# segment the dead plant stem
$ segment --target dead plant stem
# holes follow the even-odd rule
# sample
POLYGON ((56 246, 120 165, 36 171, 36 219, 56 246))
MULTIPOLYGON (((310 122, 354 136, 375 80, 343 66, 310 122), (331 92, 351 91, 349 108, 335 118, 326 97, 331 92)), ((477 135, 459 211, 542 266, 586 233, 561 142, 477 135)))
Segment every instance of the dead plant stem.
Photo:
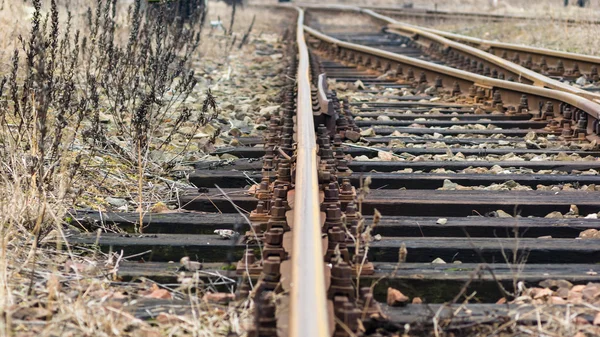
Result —
POLYGON ((143 173, 144 169, 142 163, 142 153, 141 144, 138 140, 138 203, 139 225, 139 233, 143 233, 143 206, 142 208, 143 202, 143 173))

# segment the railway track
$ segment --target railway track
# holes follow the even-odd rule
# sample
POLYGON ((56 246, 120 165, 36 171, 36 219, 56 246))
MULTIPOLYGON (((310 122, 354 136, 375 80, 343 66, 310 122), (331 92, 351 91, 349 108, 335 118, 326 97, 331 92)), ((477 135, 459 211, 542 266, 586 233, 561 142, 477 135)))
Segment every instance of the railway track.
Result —
POLYGON ((425 9, 419 8, 405 8, 386 6, 361 6, 361 7, 379 12, 383 14, 406 18, 419 18, 428 21, 439 21, 448 20, 500 22, 509 23, 518 23, 531 21, 533 22, 537 21, 548 20, 565 24, 600 24, 600 21, 592 19, 571 19, 549 16, 541 17, 522 15, 494 14, 479 12, 463 12, 425 9))
MULTIPOLYGON (((583 89, 590 91, 597 91, 598 69, 600 62, 599 57, 520 45, 487 40, 442 31, 434 29, 396 22, 393 15, 389 17, 377 12, 367 10, 366 12, 390 23, 392 31, 417 39, 424 33, 430 33, 446 39, 477 48, 496 56, 522 66, 548 77, 565 82, 575 83, 584 74, 587 82, 597 84, 594 86, 589 86, 583 89)), ((427 34, 422 36, 427 40, 427 34)))
MULTIPOLYGON (((120 233, 75 234, 68 241, 78 245, 97 245, 106 251, 122 251, 131 258, 122 264, 117 276, 120 282, 150 278, 166 287, 176 287, 183 274, 218 291, 236 290, 236 298, 224 296, 221 302, 235 305, 249 296, 254 298, 256 317, 247 331, 254 336, 383 336, 409 332, 418 335, 516 330, 554 321, 567 302, 582 326, 592 332, 596 300, 600 235, 596 235, 600 205, 600 151, 597 146, 599 104, 567 90, 554 90, 476 73, 449 67, 449 62, 426 52, 414 40, 385 33, 371 25, 333 25, 323 11, 311 8, 299 12, 294 48, 290 53, 287 85, 281 91, 281 108, 270 116, 264 138, 239 137, 239 146, 219 149, 215 155, 231 154, 239 159, 199 164, 188 179, 199 189, 185 191, 177 197, 185 212, 147 215, 144 235, 134 233, 137 214, 79 212, 76 219, 90 229, 120 227, 120 233)), ((187 311, 185 294, 174 300, 133 303, 130 307, 138 318, 152 318, 161 310, 187 311)))
POLYGON ((387 50, 391 47, 411 44, 407 56, 419 58, 426 57, 441 64, 485 76, 559 90, 575 94, 596 101, 600 99, 600 95, 595 92, 598 88, 597 83, 600 58, 596 57, 548 50, 482 40, 399 22, 392 18, 367 9, 348 6, 311 6, 315 12, 327 13, 336 10, 350 20, 358 20, 364 24, 363 33, 375 34, 385 41, 370 40, 375 44, 379 43, 379 48, 387 50), (592 84, 582 88, 572 85, 582 77, 592 84))

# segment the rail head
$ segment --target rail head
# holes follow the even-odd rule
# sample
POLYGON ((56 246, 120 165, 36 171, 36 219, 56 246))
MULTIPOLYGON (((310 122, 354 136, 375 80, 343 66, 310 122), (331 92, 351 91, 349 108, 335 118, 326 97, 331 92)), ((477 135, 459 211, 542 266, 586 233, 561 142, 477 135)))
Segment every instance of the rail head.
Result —
POLYGON ((517 92, 552 100, 562 101, 582 110, 595 119, 600 119, 600 104, 577 95, 565 92, 513 82, 495 79, 444 66, 370 47, 364 46, 342 41, 322 33, 312 28, 304 26, 304 29, 306 33, 321 41, 328 43, 339 48, 343 48, 357 52, 379 57, 387 60, 399 63, 418 69, 426 70, 438 75, 458 80, 475 85, 480 86, 513 92, 517 92))
POLYGON ((495 55, 445 37, 432 32, 425 28, 400 22, 388 17, 364 8, 361 12, 388 23, 392 33, 412 37, 417 36, 461 52, 484 61, 497 67, 513 73, 530 81, 537 86, 551 88, 578 95, 592 100, 596 100, 600 99, 600 95, 583 90, 540 74, 495 55))
POLYGON ((591 55, 580 54, 544 48, 521 45, 509 43, 488 40, 437 30, 438 29, 420 27, 421 29, 458 42, 467 43, 478 46, 481 48, 496 48, 502 50, 535 54, 547 57, 551 57, 579 64, 580 66, 586 63, 593 65, 600 65, 600 57, 591 55))
MULTIPOLYGON (((600 64, 600 57, 591 55, 580 54, 569 52, 555 50, 546 48, 534 47, 482 39, 439 30, 432 28, 418 26, 402 22, 403 25, 410 26, 459 42, 468 43, 475 45, 486 46, 518 51, 534 53, 563 59, 596 64, 600 64)), ((398 24, 400 22, 390 17, 377 12, 378 8, 380 11, 383 7, 375 6, 361 6, 321 4, 300 4, 303 8, 312 9, 335 10, 350 12, 359 12, 367 14, 389 24, 398 24)), ((431 12, 426 10, 416 11, 425 14, 431 12)), ((600 20, 596 22, 600 25, 600 20)), ((516 16, 513 18, 522 18, 516 16)))
POLYGON ((351 6, 338 5, 334 6, 328 5, 314 5, 310 6, 305 6, 307 9, 332 10, 361 13, 383 22, 390 27, 390 32, 408 37, 414 39, 418 36, 417 42, 422 41, 429 41, 447 48, 451 48, 468 56, 473 57, 493 66, 513 74, 515 78, 521 78, 533 85, 543 87, 554 89, 578 95, 594 101, 600 101, 600 94, 593 93, 559 81, 535 72, 515 63, 506 60, 498 56, 468 45, 458 42, 451 38, 439 35, 425 28, 400 22, 394 19, 376 12, 372 10, 351 6))
MULTIPOLYGON (((408 8, 380 5, 362 5, 361 8, 369 9, 377 11, 383 11, 398 15, 409 16, 421 15, 424 16, 443 17, 457 19, 468 18, 476 20, 482 20, 507 21, 539 21, 540 17, 515 14, 498 14, 479 12, 451 11, 447 10, 442 10, 422 8, 408 8)), ((583 18, 571 19, 558 16, 548 16, 545 20, 570 24, 584 24, 595 25, 600 24, 600 20, 591 18, 587 19, 583 18)))
POLYGON ((319 206, 319 190, 317 168, 317 148, 311 100, 311 91, 309 75, 309 56, 304 34, 304 12, 298 8, 297 37, 298 57, 297 80, 297 140, 294 213, 292 264, 292 282, 290 294, 290 314, 289 337, 326 337, 330 335, 326 295, 326 291, 324 255, 321 243, 321 226, 319 206))

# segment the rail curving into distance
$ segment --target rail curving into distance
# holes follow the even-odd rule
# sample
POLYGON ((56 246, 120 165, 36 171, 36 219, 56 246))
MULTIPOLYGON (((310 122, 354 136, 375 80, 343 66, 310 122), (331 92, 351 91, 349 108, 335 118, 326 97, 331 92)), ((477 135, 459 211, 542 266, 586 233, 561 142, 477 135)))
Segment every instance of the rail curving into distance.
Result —
POLYGON ((321 243, 321 227, 319 201, 319 192, 317 168, 317 151, 315 131, 311 101, 311 91, 309 75, 309 56, 303 30, 304 12, 298 8, 297 43, 299 55, 297 72, 297 128, 296 133, 297 139, 294 214, 293 222, 296 229, 292 228, 293 236, 292 265, 292 282, 290 298, 290 314, 289 337, 325 337, 330 335, 327 317, 327 308, 324 255, 321 243))

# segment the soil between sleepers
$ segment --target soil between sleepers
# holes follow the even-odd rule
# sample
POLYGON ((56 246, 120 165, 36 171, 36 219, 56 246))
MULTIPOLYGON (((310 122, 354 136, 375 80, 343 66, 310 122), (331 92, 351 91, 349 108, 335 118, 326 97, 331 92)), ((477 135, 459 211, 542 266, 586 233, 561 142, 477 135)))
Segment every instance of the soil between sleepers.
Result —
MULTIPOLYGON (((354 172, 360 172, 371 173, 372 171, 385 172, 399 171, 407 168, 415 170, 429 171, 441 168, 454 171, 464 169, 470 167, 479 167, 490 168, 496 165, 505 168, 525 168, 535 170, 554 170, 568 172, 589 170, 591 169, 600 170, 600 161, 512 161, 492 160, 470 161, 396 161, 392 162, 380 161, 352 161, 347 166, 354 172)), ((262 167, 262 162, 254 158, 240 159, 233 161, 225 160, 210 162, 200 162, 195 164, 196 168, 200 170, 215 169, 225 169, 243 171, 260 171, 262 167)))
MULTIPOLYGON (((506 261, 506 255, 511 259, 516 248, 517 262, 524 258, 529 263, 596 263, 600 258, 600 239, 577 240, 577 239, 489 238, 413 237, 385 237, 378 241, 371 242, 368 256, 371 262, 397 262, 399 249, 404 242, 409 252, 407 262, 430 262, 438 258, 448 262, 459 260, 465 263, 501 263, 506 261)), ((224 240, 215 235, 157 234, 136 235, 132 234, 102 234, 91 233, 71 235, 67 238, 71 245, 97 245, 104 251, 124 251, 126 256, 148 252, 141 257, 146 261, 162 262, 177 261, 184 256, 205 262, 239 261, 245 248, 255 246, 238 243, 234 240, 224 240)), ((348 245, 348 249, 352 252, 353 245, 348 245)), ((259 247, 255 247, 256 255, 259 247)))
MULTIPOLYGON (((398 265, 387 263, 375 263, 375 274, 361 277, 360 286, 368 286, 375 284, 374 293, 378 301, 385 302, 386 292, 388 287, 399 289, 406 295, 410 297, 419 297, 429 303, 438 303, 449 301, 458 293, 467 281, 472 281, 467 289, 469 293, 477 292, 476 299, 483 302, 496 302, 502 295, 496 282, 500 282, 505 289, 512 291, 515 285, 514 280, 523 281, 527 287, 536 286, 539 282, 550 279, 556 280, 567 279, 576 284, 582 284, 600 281, 600 275, 591 272, 598 267, 593 264, 529 264, 525 265, 493 264, 485 265, 472 263, 456 264, 408 263, 398 265), (494 274, 493 278, 490 269, 494 274)), ((150 279, 164 285, 178 285, 178 279, 182 273, 190 277, 194 272, 184 271, 178 263, 154 262, 122 262, 119 267, 117 275, 121 281, 133 281, 144 278, 150 279)), ((227 270, 227 265, 220 263, 204 263, 202 270, 198 272, 200 279, 206 282, 219 279, 218 275, 234 280, 238 277, 235 271, 227 270)), ((256 282, 257 278, 254 274, 251 279, 256 282)))
MULTIPOLYGON (((593 184, 600 185, 600 175, 579 175, 575 174, 563 175, 537 174, 490 174, 422 173, 388 173, 374 172, 367 175, 371 177, 371 188, 376 189, 380 188, 391 189, 395 188, 420 189, 436 189, 442 187, 445 179, 464 186, 487 186, 495 183, 500 184, 512 180, 522 185, 534 188, 538 185, 558 185, 568 183, 581 186, 593 184)), ((189 180, 194 186, 212 188, 216 185, 229 188, 243 188, 262 178, 260 172, 253 173, 249 172, 205 170, 197 170, 189 175, 189 180)), ((353 186, 360 186, 360 180, 365 178, 365 173, 355 172, 348 177, 353 186)))
MULTIPOLYGON (((444 217, 480 215, 498 210, 502 210, 512 215, 531 216, 543 217, 552 212, 558 211, 564 214, 568 212, 571 204, 577 205, 581 214, 597 213, 600 208, 600 200, 595 192, 573 191, 473 191, 407 190, 381 190, 373 189, 362 204, 364 214, 372 214, 375 208, 385 215, 426 216, 437 216, 444 217)), ((188 191, 181 196, 180 202, 187 209, 196 211, 233 213, 237 212, 229 200, 225 199, 216 189, 208 189, 208 193, 199 193, 195 190, 188 191)), ((255 209, 257 200, 242 189, 222 189, 236 206, 248 211, 255 209)))
MULTIPOLYGON (((584 230, 598 227, 598 219, 568 218, 556 219, 535 217, 504 218, 479 216, 461 217, 448 217, 445 224, 438 223, 439 217, 423 216, 384 216, 373 231, 373 235, 379 234, 385 237, 403 236, 410 237, 433 237, 440 236, 465 237, 467 232, 470 237, 515 237, 515 232, 521 237, 529 237, 533 238, 550 235, 555 238, 576 238, 584 230)), ((149 234, 213 234, 215 229, 232 229, 242 233, 250 229, 244 218, 236 213, 176 212, 178 213, 147 213, 144 217, 144 233, 149 234)), ((137 213, 99 213, 95 211, 78 211, 72 213, 72 225, 81 228, 91 231, 107 226, 116 226, 125 232, 136 233, 139 216, 137 213)), ((367 225, 372 222, 372 216, 365 216, 367 225)))
MULTIPOLYGON (((520 155, 525 154, 539 154, 556 155, 560 153, 575 154, 582 156, 589 156, 600 157, 600 151, 569 150, 541 149, 502 148, 498 149, 460 148, 384 148, 370 149, 351 147, 344 150, 344 154, 355 156, 366 156, 370 158, 375 158, 378 154, 378 150, 394 153, 399 155, 405 153, 416 156, 425 155, 445 155, 449 150, 454 154, 461 153, 466 156, 475 155, 484 157, 490 155, 498 155, 500 156, 510 154, 520 155)), ((262 158, 265 153, 263 147, 226 147, 214 152, 215 155, 228 154, 241 158, 262 158)))

